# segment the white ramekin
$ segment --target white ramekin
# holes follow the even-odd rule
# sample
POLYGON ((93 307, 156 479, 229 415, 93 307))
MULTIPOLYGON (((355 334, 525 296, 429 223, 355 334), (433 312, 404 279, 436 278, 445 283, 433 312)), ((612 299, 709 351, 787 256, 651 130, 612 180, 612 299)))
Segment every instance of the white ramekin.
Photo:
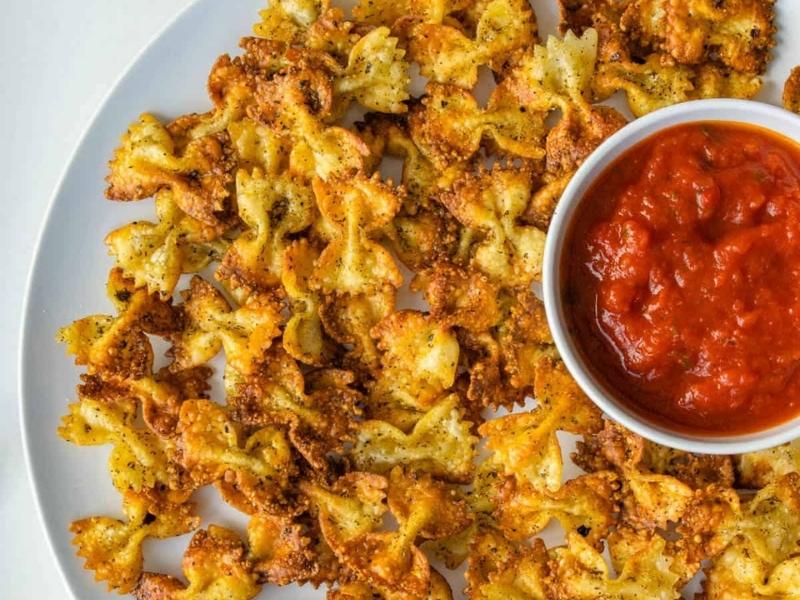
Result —
POLYGON ((642 140, 659 131, 678 124, 700 121, 731 121, 760 126, 800 142, 800 117, 781 108, 753 101, 726 99, 709 99, 687 102, 662 109, 635 120, 610 137, 590 155, 578 170, 565 190, 555 210, 548 233, 544 255, 543 294, 547 317, 557 348, 566 366, 579 385, 594 403, 610 417, 640 435, 660 444, 691 452, 715 454, 735 454, 769 448, 800 437, 800 417, 762 431, 747 434, 727 436, 711 436, 693 435, 671 430, 632 411, 598 380, 587 367, 571 336, 565 318, 560 287, 562 259, 568 230, 581 200, 594 180, 620 155, 642 140))

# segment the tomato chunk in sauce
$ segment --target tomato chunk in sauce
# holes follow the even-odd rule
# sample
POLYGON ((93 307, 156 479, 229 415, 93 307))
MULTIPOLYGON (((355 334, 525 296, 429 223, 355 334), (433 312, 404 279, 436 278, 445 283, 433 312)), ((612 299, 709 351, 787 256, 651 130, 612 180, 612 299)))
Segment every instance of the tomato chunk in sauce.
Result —
POLYGON ((702 122, 678 126, 658 133, 632 148, 603 172, 583 199, 570 232, 564 268, 563 292, 573 334, 596 375, 635 411, 674 429, 720 435, 758 431, 800 414, 800 148, 792 141, 762 129, 732 122, 702 122))

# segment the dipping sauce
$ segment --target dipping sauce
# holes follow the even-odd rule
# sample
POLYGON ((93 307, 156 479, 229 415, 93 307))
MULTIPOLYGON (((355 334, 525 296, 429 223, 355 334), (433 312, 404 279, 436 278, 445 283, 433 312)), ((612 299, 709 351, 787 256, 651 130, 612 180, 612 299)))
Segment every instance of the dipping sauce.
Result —
POLYGON ((723 435, 759 431, 800 414, 800 148, 790 140, 759 128, 731 122, 705 122, 682 125, 657 133, 625 153, 600 176, 583 199, 570 230, 564 267, 563 294, 572 334, 596 376, 637 413, 671 428, 696 433, 723 435))

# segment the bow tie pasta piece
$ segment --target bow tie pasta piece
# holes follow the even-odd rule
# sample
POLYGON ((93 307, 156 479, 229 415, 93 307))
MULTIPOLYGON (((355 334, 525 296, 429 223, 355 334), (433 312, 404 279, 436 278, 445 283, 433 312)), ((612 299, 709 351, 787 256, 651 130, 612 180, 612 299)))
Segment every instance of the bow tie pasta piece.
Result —
POLYGON ((146 334, 164 335, 176 330, 180 322, 169 301, 164 301, 143 289, 135 289, 131 280, 125 279, 120 269, 112 269, 109 275, 107 292, 119 313, 116 317, 108 315, 91 315, 76 321, 58 331, 56 339, 65 344, 68 353, 74 355, 76 364, 86 365, 89 374, 118 374, 135 379, 150 374, 152 366, 153 350, 146 334))
POLYGON ((549 600, 547 585, 547 552, 541 539, 535 538, 531 546, 511 542, 498 531, 490 527, 485 527, 478 531, 470 545, 469 561, 466 576, 468 586, 466 590, 467 597, 473 600, 549 600))
POLYGON ((476 84, 479 65, 488 65, 496 72, 503 71, 513 59, 515 54, 536 42, 537 26, 535 16, 528 2, 521 0, 492 0, 479 4, 482 8, 475 27, 475 39, 470 39, 458 28, 450 24, 436 23, 421 23, 413 27, 409 34, 409 54, 413 61, 419 63, 422 75, 438 83, 454 84, 464 88, 472 88, 476 84))
POLYGON ((357 499, 342 497, 342 487, 353 489, 353 481, 367 475, 355 473, 337 481, 339 495, 333 495, 316 486, 307 491, 317 506, 326 538, 343 563, 355 576, 359 584, 356 590, 374 590, 383 597, 402 599, 424 598, 447 589, 431 572, 427 559, 414 543, 418 537, 435 538, 452 534, 466 526, 470 519, 466 504, 456 491, 423 475, 408 475, 398 468, 392 471, 389 482, 389 504, 398 522, 397 530, 390 532, 377 532, 379 512, 382 508, 383 492, 377 485, 378 480, 364 483, 372 489, 356 493, 357 499), (355 522, 355 526, 342 527, 341 523, 355 522), (374 516, 369 518, 372 509, 374 516))
POLYGON ((788 110, 800 114, 800 67, 794 67, 791 72, 785 83, 782 96, 782 105, 788 110))
POLYGON ((455 264, 442 262, 423 270, 418 273, 411 284, 412 289, 423 293, 426 301, 430 307, 431 319, 445 327, 458 327, 477 332, 485 331, 497 324, 500 319, 498 304, 499 289, 492 283, 486 275, 473 269, 465 269, 455 264))
POLYGON ((392 285, 385 285, 381 290, 366 294, 345 294, 333 292, 322 296, 322 302, 319 313, 325 332, 339 344, 351 346, 345 357, 345 361, 352 369, 374 369, 379 363, 379 352, 371 333, 372 329, 395 309, 396 291, 392 285))
POLYGON ((285 516, 275 516, 259 513, 251 518, 247 527, 249 551, 249 558, 253 564, 253 569, 259 579, 277 585, 286 585, 293 582, 304 583, 320 572, 312 542, 300 524, 285 516))
POLYGON ((599 65, 593 84, 595 95, 600 98, 607 98, 618 90, 624 90, 631 113, 638 117, 660 108, 692 99, 721 97, 719 96, 749 99, 757 94, 763 84, 758 77, 709 65, 693 68, 682 65, 668 64, 660 54, 651 54, 643 63, 631 62, 613 62, 599 65))
POLYGON ((503 406, 511 410, 515 404, 523 404, 525 399, 534 393, 538 372, 544 373, 545 380, 550 378, 552 362, 558 358, 546 320, 543 304, 528 287, 512 289, 500 289, 490 285, 484 293, 494 299, 492 321, 487 323, 484 315, 484 327, 476 332, 471 329, 459 331, 459 340, 467 360, 468 368, 467 398, 473 405, 494 407, 503 406))
POLYGON ((266 175, 259 169, 254 169, 251 175, 245 170, 238 171, 236 179, 238 212, 248 229, 233 242, 215 275, 218 280, 227 282, 230 287, 236 289, 265 291, 280 284, 284 251, 288 245, 287 236, 301 231, 310 226, 314 215, 314 199, 310 188, 300 179, 285 175, 275 176, 266 175))
POLYGON ((600 61, 605 63, 631 59, 631 45, 635 45, 635 40, 630 40, 620 26, 622 16, 630 1, 626 0, 619 1, 613 0, 559 0, 561 20, 559 26, 559 32, 564 36, 570 31, 581 34, 590 28, 596 29, 598 36, 598 57, 600 61))
POLYGON ((386 509, 385 502, 386 479, 377 475, 355 472, 338 479, 332 489, 328 490, 316 484, 302 483, 301 487, 317 509, 322 530, 326 540, 344 566, 353 572, 359 581, 379 591, 385 597, 403 600, 424 597, 430 585, 430 567, 424 555, 413 543, 416 534, 403 535, 402 528, 393 533, 378 533, 386 509))
POLYGON ((127 413, 118 406, 114 406, 87 398, 69 405, 69 414, 63 417, 58 432, 63 439, 78 445, 112 444, 113 448, 109 457, 108 468, 113 484, 117 490, 124 493, 128 491, 139 493, 150 490, 159 495, 163 493, 169 501, 179 503, 185 501, 192 490, 183 488, 178 467, 174 460, 174 447, 171 441, 160 438, 147 429, 136 427, 133 422, 136 413, 127 413))
MULTIPOLYGON (((404 60, 405 50, 398 47, 398 39, 390 35, 388 27, 378 27, 361 36, 348 33, 346 47, 315 49, 309 46, 304 49, 286 47, 272 41, 252 39, 247 46, 272 49, 270 61, 281 73, 276 81, 259 83, 263 91, 299 86, 292 91, 296 99, 303 102, 310 113, 319 118, 327 119, 344 114, 352 101, 358 101, 364 108, 390 113, 406 112, 407 108, 404 103, 409 97, 408 88, 410 80, 408 73, 408 63, 404 60), (330 53, 338 50, 344 51, 342 63, 330 53)), ((286 99, 268 94, 261 99, 269 106, 288 108, 286 99)), ((343 25, 328 21, 332 26, 343 25)))
POLYGON ((493 452, 492 460, 505 475, 513 477, 520 483, 526 482, 538 489, 558 490, 561 486, 563 465, 559 444, 555 434, 559 429, 576 435, 595 431, 602 426, 599 411, 584 395, 560 363, 549 363, 545 361, 539 364, 536 376, 535 395, 538 405, 533 411, 526 413, 516 413, 488 421, 478 429, 487 440, 487 448, 493 452))
POLYGON ((321 528, 327 542, 334 551, 341 549, 345 543, 367 534, 380 528, 386 508, 385 500, 388 483, 385 477, 368 473, 352 472, 337 479, 331 489, 310 481, 300 482, 300 489, 307 496, 317 512, 321 528))
POLYGON ((386 155, 403 159, 402 182, 407 192, 400 209, 391 222, 387 224, 384 232, 393 250, 404 264, 415 271, 455 256, 458 249, 461 225, 434 199, 439 190, 448 186, 460 166, 454 165, 441 174, 420 151, 410 136, 405 119, 401 120, 370 112, 365 118, 365 123, 359 125, 359 133, 370 146, 373 156, 382 157, 386 155))
POLYGON ((559 600, 595 600, 599 598, 610 600, 639 600, 644 598, 663 600, 676 600, 680 598, 681 577, 675 570, 680 570, 680 561, 665 551, 666 542, 660 536, 654 536, 646 546, 629 558, 616 578, 610 577, 609 568, 604 559, 583 537, 576 533, 567 533, 567 546, 552 549, 550 564, 553 570, 550 597, 559 600))
POLYGON ((425 156, 441 171, 456 163, 467 161, 478 151, 484 139, 489 141, 500 151, 524 158, 539 159, 544 157, 543 141, 545 136, 544 113, 529 111, 503 86, 498 86, 494 91, 485 110, 480 108, 470 92, 455 86, 430 83, 421 102, 412 109, 409 121, 410 133, 415 143, 425 156))
POLYGON ((173 199, 173 194, 167 189, 157 193, 155 202, 158 219, 157 224, 145 221, 137 221, 113 231, 106 236, 105 242, 125 277, 132 279, 136 287, 144 287, 151 293, 158 294, 165 299, 171 296, 181 274, 198 272, 225 252, 226 242, 217 238, 216 232, 181 211, 173 199))
POLYGON ((240 168, 249 172, 257 168, 271 176, 278 175, 287 164, 289 154, 288 141, 271 129, 248 118, 243 119, 229 124, 227 129, 240 168))
POLYGON ((184 149, 192 140, 223 133, 227 129, 232 141, 237 130, 237 124, 250 119, 245 118, 255 101, 255 88, 259 79, 271 76, 289 64, 284 55, 285 46, 281 43, 247 37, 240 40, 240 47, 244 50, 244 54, 232 58, 226 54, 221 55, 213 65, 208 77, 207 86, 210 98, 215 108, 204 114, 191 113, 178 118, 167 126, 168 131, 172 137, 178 149, 184 149))
POLYGON ((502 315, 496 327, 496 338, 500 346, 503 372, 512 388, 529 393, 533 391, 540 368, 548 374, 551 361, 557 359, 557 353, 547 322, 543 303, 531 292, 530 288, 526 287, 521 289, 507 290, 500 294, 498 299, 502 315), (541 361, 545 361, 545 367, 540 367, 541 361))
POLYGON ((320 253, 305 239, 293 241, 284 251, 281 276, 281 281, 287 296, 292 314, 284 329, 282 340, 284 349, 294 358, 306 364, 320 366, 326 362, 331 351, 323 333, 321 319, 319 313, 322 300, 318 292, 311 289, 311 279, 313 275, 314 265, 320 253))
POLYGON ((370 113, 365 116, 364 122, 356 124, 363 139, 370 145, 372 153, 379 156, 387 155, 403 159, 402 183, 407 192, 406 202, 412 200, 417 204, 427 205, 430 197, 442 183, 442 175, 419 150, 410 135, 406 116, 393 116, 377 113, 370 113))
POLYGON ((109 166, 107 198, 117 200, 137 200, 151 196, 161 189, 171 189, 175 202, 186 214, 211 227, 224 227, 231 222, 233 216, 233 204, 229 186, 233 179, 234 162, 231 157, 228 134, 202 137, 191 141, 179 156, 176 152, 175 143, 166 128, 153 115, 143 114, 137 123, 132 124, 122 139, 122 144, 115 152, 109 166))
POLYGON ((678 522, 686 510, 693 496, 692 489, 678 480, 667 475, 642 473, 634 469, 629 469, 623 473, 623 505, 626 521, 638 528, 645 529, 666 528, 669 522, 678 522))
POLYGON ((545 46, 535 45, 532 53, 526 54, 520 61, 518 66, 511 72, 509 81, 503 85, 508 86, 521 101, 531 110, 548 111, 557 107, 567 112, 575 107, 588 109, 592 78, 594 74, 597 54, 598 35, 596 30, 589 28, 579 38, 570 30, 561 39, 549 35, 545 46))
POLYGON ((763 73, 770 55, 770 49, 775 45, 774 0, 737 0, 720 3, 708 0, 635 0, 629 4, 621 18, 621 27, 640 43, 658 50, 664 50, 680 64, 696 64, 713 58, 734 69, 758 74, 763 73))
POLYGON ((213 371, 208 367, 202 366, 180 371, 171 371, 167 366, 154 375, 148 373, 137 379, 115 375, 100 374, 85 374, 81 376, 81 384, 77 387, 80 398, 95 399, 105 404, 122 405, 135 401, 141 405, 143 419, 150 429, 162 437, 171 437, 174 433, 180 405, 185 399, 206 397, 209 388, 208 379, 213 371))
POLYGON ((736 480, 739 487, 748 488, 762 488, 788 473, 800 471, 800 440, 793 441, 770 449, 738 455, 734 459, 736 467, 736 480))
POLYGON ((260 588, 252 571, 252 566, 246 555, 244 544, 234 532, 216 525, 210 525, 207 530, 201 530, 194 534, 183 559, 183 570, 188 586, 172 576, 146 572, 133 593, 136 600, 250 600, 258 595, 260 588))
POLYGON ((578 477, 568 481, 557 491, 541 490, 528 483, 518 484, 511 479, 504 483, 499 494, 495 511, 498 525, 509 539, 520 541, 533 537, 544 529, 555 518, 565 531, 578 533, 594 546, 602 548, 602 541, 615 523, 618 484, 616 475, 608 470, 578 477))
POLYGON ((267 7, 259 12, 261 19, 253 28, 254 32, 261 37, 290 44, 303 42, 303 32, 310 26, 329 8, 330 4, 329 0, 270 0, 267 7))
POLYGON ((186 322, 184 330, 178 334, 171 336, 176 368, 183 369, 203 364, 215 356, 224 347, 228 365, 238 371, 245 374, 253 371, 280 332, 281 315, 275 301, 267 296, 251 296, 242 307, 233 310, 219 291, 199 276, 193 276, 189 289, 183 292, 184 300, 181 306, 186 322))
POLYGON ((123 496, 123 511, 127 520, 123 521, 107 517, 91 517, 75 521, 70 526, 70 531, 74 534, 73 543, 78 548, 77 554, 85 559, 85 568, 94 571, 96 580, 107 582, 109 589, 117 590, 121 594, 131 592, 142 574, 142 544, 147 537, 162 539, 189 533, 199 525, 200 519, 193 515, 194 506, 190 504, 173 505, 167 502, 152 502, 145 496, 129 492, 123 496))
POLYGON ((382 350, 381 367, 376 381, 370 392, 370 402, 380 406, 411 408, 426 411, 454 385, 458 364, 459 348, 456 336, 435 321, 416 311, 405 310, 393 313, 375 327, 371 333, 378 341, 378 347, 382 350))
MULTIPOLYGON (((654 2, 646 0, 640 3, 595 1, 579 3, 562 1, 562 21, 560 29, 566 36, 569 30, 586 33, 591 27, 597 31, 599 64, 592 86, 596 99, 605 99, 618 90, 625 90, 630 109, 637 117, 658 108, 691 99, 726 96, 740 98, 752 98, 761 88, 761 80, 755 71, 741 71, 726 65, 713 62, 707 55, 695 64, 682 64, 660 44, 642 34, 641 19, 650 19, 648 28, 663 37, 667 27, 658 20, 668 20, 667 14, 672 11, 684 11, 684 1, 654 2)), ((704 35, 699 28, 692 35, 704 35)), ((705 6, 701 12, 716 10, 705 6)))
POLYGON ((733 466, 730 456, 693 454, 669 448, 650 442, 608 419, 603 419, 603 429, 585 435, 576 445, 576 452, 572 454, 573 461, 581 468, 589 472, 601 470, 613 469, 620 473, 629 472, 633 470, 643 473, 652 473, 672 476, 693 489, 701 489, 713 484, 729 488, 733 486, 734 480, 733 466))
POLYGON ((253 111, 258 120, 287 138, 292 145, 289 161, 290 172, 311 178, 316 175, 324 179, 337 175, 350 175, 363 169, 370 149, 356 134, 342 127, 328 125, 322 120, 332 116, 334 108, 342 109, 343 103, 334 103, 334 89, 335 77, 329 68, 316 64, 305 66, 301 64, 298 68, 285 70, 268 80, 259 82, 256 95, 257 109, 253 111))
POLYGON ((182 463, 199 486, 220 481, 226 499, 241 499, 239 503, 247 507, 271 508, 275 503, 280 501, 294 468, 290 445, 281 431, 270 427, 261 428, 245 439, 240 426, 232 420, 223 407, 206 400, 188 400, 182 405, 178 427, 179 436, 178 447, 182 457, 182 463))
POLYGON ((521 59, 519 64, 501 85, 508 88, 510 93, 531 111, 547 112, 556 108, 562 109, 562 117, 554 128, 547 134, 546 159, 548 172, 563 173, 574 171, 582 161, 603 140, 627 122, 623 116, 610 107, 594 107, 590 104, 592 79, 594 75, 597 53, 598 37, 597 30, 588 28, 579 38, 571 31, 567 31, 562 40, 550 35, 545 46, 538 45, 521 59))
POLYGON ((407 537, 412 540, 418 536, 430 540, 437 540, 452 536, 463 530, 472 523, 473 517, 463 496, 455 486, 448 485, 434 479, 428 474, 405 471, 402 467, 395 467, 389 474, 388 504, 392 513, 405 528, 409 528, 407 537))
POLYGON ((303 376, 297 364, 277 345, 270 353, 258 371, 245 378, 237 379, 233 373, 226 373, 227 402, 236 420, 249 427, 277 426, 286 428, 290 442, 314 469, 323 470, 328 469, 328 456, 332 453, 341 451, 344 443, 352 439, 355 419, 360 412, 357 405, 361 395, 349 387, 354 378, 346 372, 322 370, 310 375, 310 394, 304 391, 303 376))
POLYGON ((763 86, 761 77, 748 73, 736 71, 725 67, 721 67, 715 64, 703 64, 695 68, 694 90, 692 94, 692 98, 717 98, 724 97, 748 99, 755 97, 763 86))
POLYGON ((400 465, 419 470, 451 482, 467 482, 471 479, 477 438, 471 435, 469 422, 463 420, 458 394, 451 394, 440 401, 425 413, 414 426, 411 432, 407 434, 391 424, 377 420, 368 420, 359 425, 356 439, 351 455, 358 468, 383 473, 388 472, 392 467, 400 465))
POLYGON ((408 111, 405 101, 409 99, 408 89, 410 81, 408 73, 408 64, 404 59, 405 51, 398 47, 398 39, 390 36, 390 30, 385 27, 379 27, 366 34, 355 44, 350 52, 347 65, 342 73, 336 80, 334 89, 341 102, 347 104, 354 99, 367 109, 390 113, 400 113, 408 111))
POLYGON ((734 598, 745 600, 777 600, 781 598, 793 598, 797 593, 798 571, 797 547, 800 540, 800 478, 797 473, 791 473, 779 479, 761 490, 743 507, 742 514, 730 530, 730 542, 721 554, 712 560, 711 567, 706 569, 707 578, 703 585, 705 597, 711 600, 734 598))
POLYGON ((631 62, 610 63, 599 66, 596 78, 593 83, 596 94, 601 98, 606 98, 618 90, 625 91, 629 107, 635 116, 639 117, 654 110, 690 99, 694 88, 691 69, 680 65, 665 65, 657 54, 653 54, 642 64, 631 62))
MULTIPOLYGON (((585 111, 566 111, 562 118, 548 133, 546 140, 546 168, 548 172, 557 175, 570 177, 585 159, 608 137, 628 123, 625 117, 611 107, 597 106, 585 111)), ((539 218, 534 217, 534 222, 549 224, 550 216, 564 186, 557 182, 559 189, 553 202, 545 202, 540 211, 546 216, 539 218)))
POLYGON ((544 232, 533 226, 523 224, 520 219, 531 199, 532 185, 532 174, 528 170, 496 167, 490 170, 480 169, 477 174, 467 174, 455 182, 452 191, 441 195, 441 201, 463 225, 480 231, 485 235, 475 248, 472 262, 477 268, 494 279, 507 285, 527 285, 540 279, 545 236, 544 232))
POLYGON ((326 221, 331 224, 335 232, 316 264, 312 284, 325 292, 335 291, 353 294, 374 292, 388 284, 398 288, 402 283, 402 277, 389 252, 373 240, 398 211, 402 200, 402 188, 393 188, 391 183, 383 183, 378 174, 370 178, 360 175, 353 178, 337 178, 324 181, 318 179, 314 181, 314 191, 320 211, 326 221))

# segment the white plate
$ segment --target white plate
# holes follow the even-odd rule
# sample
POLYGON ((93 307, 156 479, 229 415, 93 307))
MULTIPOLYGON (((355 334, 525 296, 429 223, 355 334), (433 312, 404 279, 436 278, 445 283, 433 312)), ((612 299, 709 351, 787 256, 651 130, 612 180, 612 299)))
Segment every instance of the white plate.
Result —
MULTIPOLYGON (((113 312, 104 294, 104 280, 112 264, 102 240, 109 230, 138 218, 153 218, 152 201, 114 203, 103 200, 105 166, 123 131, 142 111, 153 111, 166 118, 209 107, 205 92, 206 75, 217 56, 224 52, 236 53, 239 38, 247 34, 265 0, 198 0, 154 40, 117 84, 85 134, 53 198, 41 236, 28 285, 20 354, 20 391, 23 434, 29 467, 41 517, 57 562, 72 595, 83 600, 115 598, 82 567, 82 560, 75 556, 67 526, 73 519, 93 515, 121 516, 119 495, 112 486, 106 468, 109 447, 76 447, 61 440, 54 431, 72 398, 80 371, 53 340, 57 328, 87 314, 113 312)), ((781 26, 778 44, 760 99, 777 103, 793 57, 800 57, 800 36, 792 35, 791 23, 800 23, 800 2, 778 0, 778 19, 781 26)), ((166 541, 145 542, 145 569, 180 575, 180 557, 189 540, 189 535, 166 541)), ((215 522, 241 531, 245 519, 219 501, 213 489, 201 492, 203 523, 215 522)), ((324 598, 324 591, 298 587, 275 588, 268 585, 260 598, 303 600, 324 598)), ((536 2, 541 33, 553 33, 557 17, 554 0, 536 2)), ((463 586, 458 576, 451 579, 457 599, 463 586)), ((554 527, 545 537, 547 542, 557 542, 558 532, 554 527)), ((570 452, 571 441, 564 439, 564 453, 570 452)))

